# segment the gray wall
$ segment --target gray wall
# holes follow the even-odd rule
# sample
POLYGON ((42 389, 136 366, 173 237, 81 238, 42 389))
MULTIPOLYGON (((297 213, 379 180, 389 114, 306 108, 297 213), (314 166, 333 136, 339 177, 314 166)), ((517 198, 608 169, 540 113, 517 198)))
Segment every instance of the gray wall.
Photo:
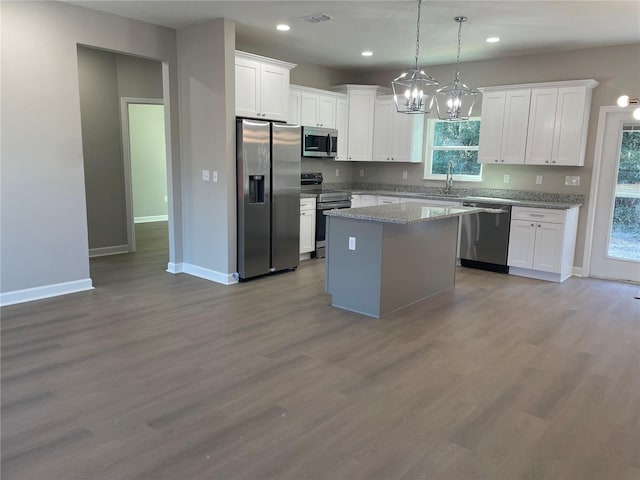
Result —
POLYGON ((179 138, 176 109, 170 109, 172 103, 177 103, 177 88, 175 34, 173 30, 57 2, 1 2, 1 90, 2 142, 1 147, 0 230, 2 234, 0 249, 0 294, 69 282, 71 290, 75 284, 86 285, 89 275, 87 216, 85 196, 78 74, 77 44, 81 44, 166 61, 162 74, 169 82, 163 86, 173 136, 167 135, 171 176, 179 181, 170 184, 177 202, 170 204, 173 211, 171 261, 180 260, 181 241, 173 232, 181 229, 179 138))
POLYGON ((224 282, 232 280, 231 275, 236 271, 235 130, 235 28, 234 23, 221 19, 177 30, 179 64, 180 116, 180 133, 182 141, 184 209, 184 255, 185 271, 193 273, 192 267, 198 267, 200 276, 224 282), (202 170, 218 171, 218 183, 202 181, 202 170))
POLYGON ((89 245, 89 249, 127 245, 127 228, 124 166, 121 124, 120 97, 149 98, 162 98, 162 71, 161 62, 79 46, 78 51, 78 64, 82 134, 89 245))
POLYGON ((81 47, 78 50, 78 64, 82 137, 89 246, 90 249, 122 245, 127 245, 127 233, 125 199, 124 165, 123 161, 116 59, 114 54, 93 49, 81 47))
MULTIPOLYGON (((587 211, 590 207, 589 198, 598 118, 600 107, 615 105, 617 97, 624 93, 637 94, 640 80, 640 44, 587 49, 555 53, 523 56, 494 60, 465 63, 461 64, 461 80, 475 87, 592 78, 600 82, 593 92, 585 161, 585 167, 548 167, 508 165, 485 165, 484 170, 484 182, 459 184, 472 187, 495 188, 581 194, 586 195, 586 202, 580 211, 575 265, 582 266, 585 240, 587 211), (563 184, 565 175, 577 175, 581 177, 581 185, 577 187, 568 187, 563 184), (538 173, 544 176, 543 185, 535 185, 535 178, 538 173), (502 183, 504 174, 511 174, 510 183, 506 185, 502 183)), ((365 178, 355 178, 363 182, 421 185, 436 185, 442 183, 422 180, 424 165, 396 165, 368 163, 353 165, 356 169, 365 168, 365 178), (408 180, 401 180, 403 170, 408 170, 408 180)), ((427 67, 426 71, 445 85, 453 79, 455 65, 427 67)), ((367 83, 386 85, 399 74, 398 70, 381 72, 370 72, 367 83)), ((479 107, 475 113, 479 114, 479 107)))

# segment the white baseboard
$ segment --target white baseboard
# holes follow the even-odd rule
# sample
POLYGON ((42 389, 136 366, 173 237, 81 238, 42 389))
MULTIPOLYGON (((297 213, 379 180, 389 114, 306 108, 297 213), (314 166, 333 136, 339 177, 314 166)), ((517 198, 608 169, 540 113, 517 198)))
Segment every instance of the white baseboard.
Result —
POLYGON ((168 215, 159 215, 155 216, 152 216, 134 217, 134 223, 147 223, 164 221, 168 221, 168 215))
POLYGON ((167 272, 174 274, 180 273, 184 273, 225 285, 229 285, 238 283, 238 278, 237 273, 228 274, 212 270, 186 263, 168 263, 167 272))
POLYGON ((94 248, 89 249, 89 256, 90 258, 102 256, 121 254, 125 253, 129 253, 128 245, 118 245, 114 246, 94 248))
POLYGON ((91 278, 86 279, 43 286, 0 293, 0 306, 6 306, 21 303, 73 293, 94 289, 91 278))
POLYGON ((581 267, 576 267, 574 266, 572 270, 572 274, 575 276, 579 277, 583 277, 583 268, 581 267))
POLYGON ((299 261, 307 260, 311 258, 311 253, 300 253, 299 256, 299 261))

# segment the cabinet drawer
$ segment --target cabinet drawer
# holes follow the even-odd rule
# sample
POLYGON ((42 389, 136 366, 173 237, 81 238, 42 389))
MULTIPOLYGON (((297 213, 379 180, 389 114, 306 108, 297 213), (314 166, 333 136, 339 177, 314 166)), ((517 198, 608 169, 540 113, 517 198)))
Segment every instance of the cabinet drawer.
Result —
POLYGON ((525 220, 541 222, 558 223, 565 224, 566 214, 566 210, 547 209, 541 208, 520 207, 514 206, 512 209, 511 218, 514 220, 525 220))
POLYGON ((308 209, 314 210, 316 206, 316 199, 312 198, 304 198, 300 200, 300 209, 303 210, 310 210, 308 209))

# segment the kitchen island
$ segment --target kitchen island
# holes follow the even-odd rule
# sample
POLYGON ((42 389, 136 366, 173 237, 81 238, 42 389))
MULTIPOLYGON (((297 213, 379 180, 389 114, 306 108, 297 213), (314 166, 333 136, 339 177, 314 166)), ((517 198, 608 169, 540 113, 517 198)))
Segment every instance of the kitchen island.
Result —
POLYGON ((332 306, 379 318, 394 311, 454 287, 459 219, 460 215, 484 211, 482 208, 404 203, 387 205, 334 210, 327 211, 326 290, 332 297, 332 306))

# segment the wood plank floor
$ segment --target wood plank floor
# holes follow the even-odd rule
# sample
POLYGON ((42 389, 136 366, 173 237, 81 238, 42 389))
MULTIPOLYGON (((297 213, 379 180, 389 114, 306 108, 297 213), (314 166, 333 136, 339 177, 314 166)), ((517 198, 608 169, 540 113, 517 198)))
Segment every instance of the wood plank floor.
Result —
POLYGON ((90 261, 96 290, 2 308, 2 478, 15 480, 136 479, 640 479, 640 301, 635 299, 636 285, 573 277, 561 285, 468 269, 459 269, 456 289, 377 320, 331 308, 324 287, 323 261, 308 260, 296 271, 227 287, 189 276, 166 274, 166 225, 148 225, 138 233, 138 253, 100 258, 90 261))

